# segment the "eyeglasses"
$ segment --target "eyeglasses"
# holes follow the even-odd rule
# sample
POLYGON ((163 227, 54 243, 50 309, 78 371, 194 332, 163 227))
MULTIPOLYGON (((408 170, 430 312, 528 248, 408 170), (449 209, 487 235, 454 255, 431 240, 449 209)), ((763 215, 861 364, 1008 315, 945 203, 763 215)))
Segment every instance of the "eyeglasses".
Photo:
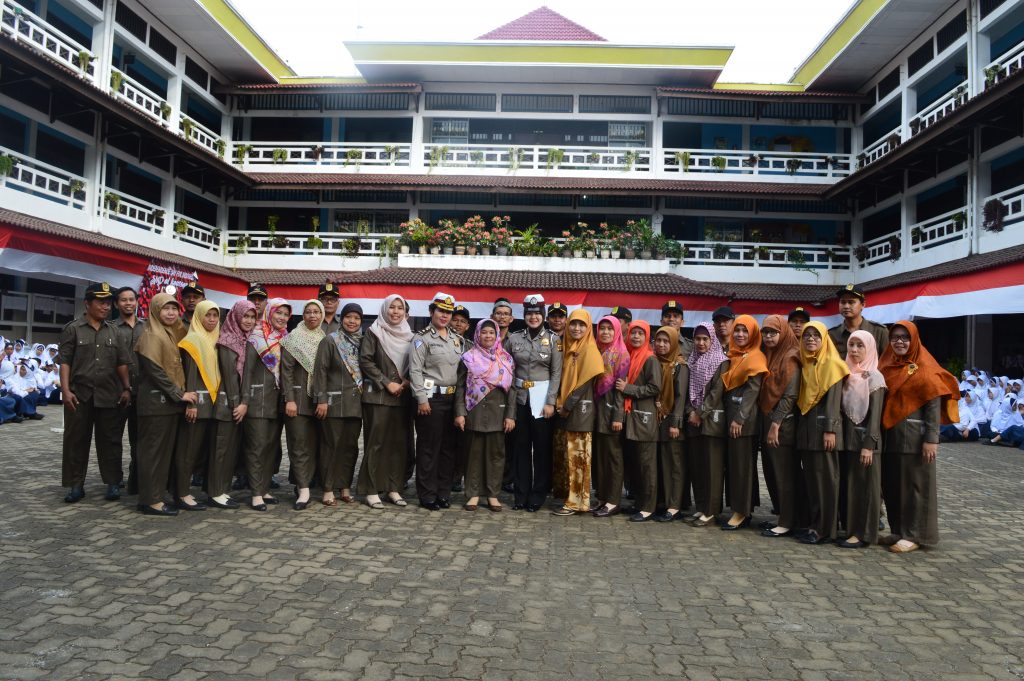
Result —
POLYGON ((907 344, 910 340, 910 336, 890 336, 890 344, 907 344))

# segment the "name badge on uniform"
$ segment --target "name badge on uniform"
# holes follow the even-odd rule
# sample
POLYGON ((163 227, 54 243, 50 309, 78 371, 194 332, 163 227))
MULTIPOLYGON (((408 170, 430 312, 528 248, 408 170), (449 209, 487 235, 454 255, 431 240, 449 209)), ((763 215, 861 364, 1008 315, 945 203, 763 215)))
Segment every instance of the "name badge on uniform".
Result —
POLYGON ((423 341, 421 339, 417 338, 413 340, 414 344, 414 347, 418 348, 422 346, 423 345, 423 341))
POLYGON ((541 345, 546 347, 547 346, 551 345, 550 344, 549 340, 547 338, 543 338, 542 340, 541 338, 541 345))
POLYGON ((428 390, 432 390, 435 386, 435 383, 433 379, 424 379, 424 388, 428 390))

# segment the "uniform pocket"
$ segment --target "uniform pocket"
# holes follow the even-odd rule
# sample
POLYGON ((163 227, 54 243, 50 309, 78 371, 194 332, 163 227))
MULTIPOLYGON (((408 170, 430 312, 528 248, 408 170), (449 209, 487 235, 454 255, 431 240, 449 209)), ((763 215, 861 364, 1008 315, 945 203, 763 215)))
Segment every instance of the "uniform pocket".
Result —
POLYGON ((580 403, 580 414, 587 414, 593 403, 589 400, 580 400, 579 405, 580 403))

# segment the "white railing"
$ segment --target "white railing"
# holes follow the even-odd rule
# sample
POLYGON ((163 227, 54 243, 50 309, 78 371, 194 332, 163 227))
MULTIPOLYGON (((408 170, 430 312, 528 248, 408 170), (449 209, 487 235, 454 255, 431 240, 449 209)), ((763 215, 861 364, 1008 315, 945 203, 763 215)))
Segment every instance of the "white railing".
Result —
POLYGON ((96 71, 90 50, 76 41, 50 25, 44 20, 12 0, 2 0, 2 14, 0 14, 0 32, 14 40, 29 45, 70 68, 86 75, 93 80, 96 71), (80 53, 86 53, 90 55, 89 63, 83 71, 80 64, 80 53))
POLYGON ((902 127, 898 126, 884 135, 871 145, 865 148, 863 152, 857 157, 858 163, 857 169, 864 167, 886 155, 898 147, 901 142, 899 140, 902 133, 902 127))
POLYGON ((179 213, 174 213, 174 221, 172 225, 171 235, 173 239, 210 249, 214 251, 219 250, 221 238, 221 231, 214 226, 197 220, 179 213))
POLYGON ((998 83, 1011 75, 1024 68, 1024 42, 1021 42, 994 60, 985 68, 986 78, 986 88, 998 83))
POLYGON ((12 163, 11 171, 5 175, 0 175, 0 188, 9 188, 35 195, 77 209, 84 209, 86 204, 86 182, 84 177, 74 174, 0 146, 0 155, 10 158, 12 163))
POLYGON ((244 156, 244 166, 272 164, 286 166, 302 166, 304 170, 311 166, 330 166, 332 170, 338 170, 338 166, 356 169, 362 166, 409 166, 411 145, 407 143, 347 143, 325 142, 272 142, 236 141, 231 144, 231 161, 238 164, 240 156, 244 156))
POLYGON ((218 151, 218 143, 220 140, 220 136, 201 124, 197 121, 183 114, 179 114, 178 130, 188 140, 200 146, 214 154, 221 155, 218 151), (189 121, 188 126, 189 130, 186 134, 186 121, 189 121))
POLYGON ((498 169, 509 172, 525 171, 530 172, 587 171, 639 173, 650 173, 652 169, 652 149, 644 147, 622 148, 565 146, 561 147, 540 146, 491 145, 461 144, 457 145, 424 144, 422 163, 430 169, 449 168, 492 170, 498 169))
POLYGON ((934 102, 920 111, 910 123, 910 130, 912 135, 920 132, 935 124, 964 104, 967 100, 967 81, 964 81, 939 98, 934 102))
POLYGON ((100 215, 116 221, 123 222, 159 234, 164 233, 166 225, 166 217, 164 209, 159 206, 125 194, 115 189, 101 187, 97 209, 100 215))
POLYGON ((145 87, 117 69, 111 68, 112 74, 120 74, 121 81, 117 89, 113 89, 113 76, 111 84, 111 93, 116 99, 124 101, 159 123, 164 123, 163 106, 165 102, 164 98, 145 87))
POLYGON ((853 249, 855 258, 861 267, 867 266, 898 259, 902 249, 900 248, 901 238, 900 232, 896 231, 865 242, 853 249))
POLYGON ((1001 202, 1005 211, 1003 218, 1003 228, 1023 222, 1024 220, 1024 185, 1020 185, 990 196, 985 198, 982 203, 983 211, 985 205, 992 200, 997 200, 1001 202))
POLYGON ((277 231, 272 234, 268 231, 232 230, 226 233, 226 252, 234 254, 267 254, 283 256, 292 255, 318 255, 326 257, 359 256, 383 257, 384 239, 390 237, 397 239, 398 234, 380 233, 373 233, 361 235, 355 233, 299 231, 277 231), (319 243, 312 242, 319 239, 319 243))
POLYGON ((849 270, 851 266, 851 250, 850 246, 794 244, 769 244, 749 242, 716 242, 704 241, 698 242, 682 241, 684 249, 681 262, 685 265, 710 265, 727 266, 807 269, 816 270, 849 270))
POLYGON ((735 150, 682 149, 668 148, 662 151, 662 170, 667 173, 716 173, 752 175, 778 175, 783 174, 810 177, 839 178, 852 173, 853 159, 852 154, 735 150))
POLYGON ((917 253, 937 246, 966 238, 968 233, 968 213, 966 207, 960 207, 923 221, 914 224, 909 227, 912 253, 917 253))

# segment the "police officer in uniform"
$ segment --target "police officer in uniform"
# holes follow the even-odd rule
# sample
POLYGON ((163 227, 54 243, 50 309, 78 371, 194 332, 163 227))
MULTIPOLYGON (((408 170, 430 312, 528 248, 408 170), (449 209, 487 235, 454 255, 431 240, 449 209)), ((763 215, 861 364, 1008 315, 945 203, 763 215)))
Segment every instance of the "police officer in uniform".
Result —
POLYGON ((560 339, 564 338, 568 312, 566 306, 560 302, 555 301, 548 308, 547 320, 548 328, 554 335, 560 339))
POLYGON ((889 342, 888 329, 883 325, 868 320, 863 317, 865 295, 862 289, 854 284, 849 284, 837 292, 839 313, 843 318, 843 322, 827 330, 842 358, 846 359, 847 343, 850 336, 856 330, 864 330, 873 336, 881 354, 883 349, 888 347, 889 342))
POLYGON ((795 336, 800 340, 804 326, 811 321, 811 315, 802 307, 798 307, 788 314, 788 323, 795 336))
POLYGON ((130 450, 130 462, 126 488, 126 492, 131 495, 138 494, 136 464, 138 431, 136 407, 139 370, 136 356, 133 350, 143 331, 143 323, 137 316, 138 301, 136 291, 130 287, 122 287, 115 292, 115 302, 120 315, 114 323, 128 351, 128 367, 130 383, 133 390, 131 402, 120 411, 121 420, 118 430, 122 437, 126 426, 128 431, 130 450))
POLYGON ((471 320, 469 312, 467 308, 461 304, 455 306, 449 326, 456 333, 461 336, 467 345, 467 349, 472 346, 472 341, 467 334, 470 328, 471 320))
POLYGON ((193 314, 198 303, 205 300, 205 289, 199 284, 198 280, 192 280, 182 289, 181 300, 184 311, 182 321, 186 328, 190 326, 193 314))
POLYGON ((63 437, 62 484, 70 490, 63 500, 73 504, 84 497, 84 484, 92 435, 95 430, 97 457, 102 479, 107 486, 106 500, 120 499, 119 486, 123 476, 120 410, 131 402, 132 387, 130 382, 128 348, 114 324, 108 320, 114 293, 107 282, 87 286, 85 293, 86 315, 67 324, 61 332, 59 344, 60 370, 65 423, 63 437))
POLYGON ((249 286, 246 298, 256 306, 257 320, 261 320, 269 298, 269 294, 265 286, 256 282, 252 282, 249 286))
POLYGON ((621 306, 616 306, 611 309, 609 313, 610 315, 615 317, 620 320, 622 328, 625 330, 632 321, 632 314, 629 308, 621 306))
POLYGON ((465 347, 463 339, 448 328, 455 305, 454 297, 438 291, 429 307, 430 325, 414 336, 410 353, 409 380, 417 405, 415 418, 416 440, 416 487, 421 506, 429 510, 437 510, 450 507, 450 496, 455 464, 456 442, 453 405, 456 387, 458 366, 465 347))
POLYGON ((662 306, 662 312, 661 325, 674 327, 679 329, 679 357, 681 357, 684 363, 688 360, 693 347, 693 343, 691 339, 682 336, 682 329, 684 325, 684 312, 682 306, 675 300, 669 300, 662 306))
POLYGON ((558 350, 559 339, 543 327, 545 313, 543 296, 536 294, 525 297, 523 305, 526 328, 509 334, 505 349, 512 355, 515 365, 514 387, 516 398, 516 425, 512 435, 512 447, 509 455, 513 472, 515 500, 513 508, 535 512, 541 508, 552 485, 552 453, 555 409, 562 373, 562 353, 558 350))
POLYGON ((337 313, 340 301, 340 292, 337 285, 328 281, 320 286, 317 297, 324 306, 325 315, 321 327, 326 335, 333 333, 341 329, 341 321, 337 313))

